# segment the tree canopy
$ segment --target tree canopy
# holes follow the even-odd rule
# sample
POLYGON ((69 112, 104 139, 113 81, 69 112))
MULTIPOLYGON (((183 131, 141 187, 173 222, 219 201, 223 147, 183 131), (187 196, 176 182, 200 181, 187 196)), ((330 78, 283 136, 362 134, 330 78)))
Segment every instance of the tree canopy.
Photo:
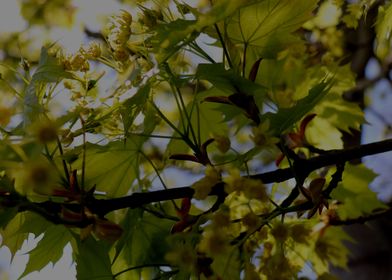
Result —
POLYGON ((71 1, 47 1, 25 0, 21 2, 21 12, 28 25, 27 31, 4 34, 0 41, 3 50, 0 65, 0 232, 2 243, 14 255, 31 234, 40 241, 29 253, 29 260, 21 278, 59 260, 66 245, 71 244, 78 279, 298 279, 306 266, 320 279, 334 279, 330 267, 346 267, 349 250, 344 246, 353 239, 342 229, 343 225, 366 222, 391 213, 390 204, 379 200, 369 185, 378 175, 361 163, 361 158, 392 151, 392 138, 366 144, 360 142, 361 129, 366 122, 364 111, 367 106, 365 92, 382 79, 391 80, 392 1, 295 0, 201 1, 197 4, 179 1, 121 1, 125 8, 109 18, 101 30, 84 29, 89 42, 81 42, 79 51, 70 54, 57 42, 41 41, 39 48, 33 46, 28 31, 38 27, 50 30, 58 26, 72 26, 75 8, 71 1), (379 74, 370 80, 364 73, 369 59, 376 60, 380 67, 379 74))

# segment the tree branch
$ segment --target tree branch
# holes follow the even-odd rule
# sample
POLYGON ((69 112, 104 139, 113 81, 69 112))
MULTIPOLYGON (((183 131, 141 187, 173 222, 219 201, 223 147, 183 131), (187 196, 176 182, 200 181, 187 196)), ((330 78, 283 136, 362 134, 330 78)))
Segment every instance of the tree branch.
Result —
POLYGON ((343 220, 337 219, 339 218, 331 219, 329 220, 328 224, 330 225, 337 226, 348 225, 359 224, 363 224, 369 221, 377 219, 392 214, 392 208, 389 208, 384 211, 372 214, 365 216, 361 216, 357 218, 343 220))
MULTIPOLYGON (((261 180, 265 183, 282 182, 295 177, 294 175, 305 178, 312 172, 320 168, 332 165, 342 164, 351 160, 381 153, 392 151, 392 139, 382 141, 345 149, 329 151, 322 155, 308 159, 300 159, 294 162, 293 168, 278 169, 274 171, 253 175, 250 178, 261 180)), ((194 193, 194 189, 189 186, 181 187, 142 193, 135 193, 131 195, 123 197, 110 199, 97 199, 93 197, 84 201, 84 207, 86 207, 93 213, 101 217, 113 211, 128 208, 137 208, 146 204, 183 198, 187 197, 191 198, 194 193)), ((82 211, 82 205, 75 203, 58 203, 51 201, 40 203, 29 202, 30 206, 24 200, 23 207, 18 207, 18 211, 33 211, 47 218, 46 215, 42 215, 43 212, 51 213, 50 217, 56 217, 52 220, 61 223, 57 216, 53 214, 53 210, 58 209, 65 208, 75 212, 82 211)), ((224 183, 222 182, 215 185, 212 190, 210 196, 224 197, 226 194, 224 191, 224 183)), ((7 204, 15 206, 17 203, 8 200, 7 204)), ((85 225, 85 222, 77 222, 74 226, 85 225)), ((13 198, 10 195, 9 199, 13 198)))
MULTIPOLYGON (((363 145, 355 147, 339 150, 331 150, 322 155, 308 159, 301 159, 294 162, 294 169, 287 168, 250 176, 251 178, 260 180, 267 185, 267 183, 282 182, 294 178, 294 174, 307 177, 311 172, 323 167, 347 162, 351 160, 385 152, 392 151, 392 139, 382 141, 363 145)), ((135 193, 129 196, 111 199, 93 200, 91 205, 87 205, 93 212, 99 215, 104 215, 112 211, 124 208, 136 208, 149 203, 187 197, 192 197, 194 192, 193 188, 189 187, 181 187, 164 190, 142 193, 135 193)), ((224 194, 224 184, 220 183, 214 186, 210 195, 220 195, 224 194)))

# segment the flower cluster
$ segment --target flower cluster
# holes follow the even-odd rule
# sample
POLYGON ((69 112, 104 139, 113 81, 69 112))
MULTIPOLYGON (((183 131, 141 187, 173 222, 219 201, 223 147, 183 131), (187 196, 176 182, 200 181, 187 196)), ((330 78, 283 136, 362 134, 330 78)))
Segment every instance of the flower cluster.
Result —
POLYGON ((220 152, 224 154, 225 153, 230 149, 231 144, 230 140, 227 136, 216 134, 215 133, 214 138, 215 142, 217 147, 220 152))
POLYGON ((252 130, 252 134, 251 139, 252 139, 256 146, 263 147, 267 147, 272 146, 280 141, 279 140, 279 139, 273 136, 270 130, 270 123, 268 120, 263 122, 258 126, 253 128, 252 130))
POLYGON ((201 179, 195 182, 192 186, 194 188, 195 192, 193 196, 195 199, 202 200, 206 198, 211 191, 213 186, 218 183, 221 179, 221 175, 220 174, 215 168, 210 165, 208 165, 205 171, 205 176, 201 179))
POLYGON ((76 71, 87 72, 90 68, 90 66, 87 59, 82 53, 78 52, 74 54, 64 54, 62 51, 58 52, 58 58, 60 62, 61 65, 63 65, 64 69, 68 71, 76 71))
POLYGON ((112 17, 109 26, 109 33, 107 39, 109 44, 113 51, 114 58, 119 61, 124 62, 129 58, 129 52, 126 45, 131 34, 131 30, 132 16, 126 10, 121 10, 120 14, 112 17))
POLYGON ((93 59, 91 60, 97 59, 101 56, 102 52, 101 47, 99 43, 95 41, 92 41, 87 47, 83 47, 80 49, 80 53, 84 55, 87 59, 93 59))
POLYGON ((225 191, 229 194, 233 192, 241 192, 249 199, 256 199, 260 201, 264 202, 268 201, 268 196, 264 184, 259 180, 243 177, 240 175, 240 171, 238 169, 234 169, 229 172, 229 176, 224 179, 225 184, 225 191))

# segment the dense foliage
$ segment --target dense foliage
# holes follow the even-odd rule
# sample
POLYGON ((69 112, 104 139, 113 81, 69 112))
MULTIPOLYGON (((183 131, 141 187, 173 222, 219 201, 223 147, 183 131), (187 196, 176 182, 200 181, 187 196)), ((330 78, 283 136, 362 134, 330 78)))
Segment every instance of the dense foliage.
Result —
MULTIPOLYGON (((368 185, 377 175, 354 159, 392 150, 392 140, 350 147, 345 141, 348 135, 357 133, 365 122, 362 104, 352 102, 349 97, 388 75, 391 63, 392 5, 390 1, 265 0, 253 1, 204 1, 195 7, 175 0, 132 3, 123 0, 128 8, 111 17, 102 32, 86 31, 92 40, 74 53, 66 53, 56 41, 43 46, 39 53, 28 51, 29 39, 14 33, 2 39, 0 127, 0 221, 2 242, 14 255, 31 233, 40 239, 30 256, 22 277, 60 259, 67 244, 71 243, 78 279, 297 279, 306 266, 322 279, 332 279, 331 265, 345 268, 349 252, 343 243, 351 239, 339 226, 368 220, 390 212, 389 206, 379 201, 368 185), (354 56, 346 38, 365 23, 376 33, 370 41, 371 51, 382 66, 380 77, 363 84, 353 66, 354 56)), ((56 25, 72 24, 72 1, 44 1, 24 0, 21 12, 31 26, 42 25, 49 29, 56 25)))

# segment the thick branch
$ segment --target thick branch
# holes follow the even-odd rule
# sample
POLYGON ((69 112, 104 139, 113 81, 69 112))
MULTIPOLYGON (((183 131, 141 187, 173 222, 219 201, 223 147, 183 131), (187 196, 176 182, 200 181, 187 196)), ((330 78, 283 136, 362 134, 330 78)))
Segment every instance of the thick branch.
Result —
POLYGON ((384 211, 372 214, 370 214, 366 216, 361 216, 356 218, 343 220, 337 219, 339 218, 334 219, 330 219, 328 223, 330 225, 337 226, 348 225, 359 224, 363 224, 369 221, 373 220, 390 215, 391 215, 392 211, 392 208, 389 208, 384 211))
MULTIPOLYGON (((371 155, 392 151, 392 139, 340 150, 331 150, 322 155, 308 159, 301 159, 294 164, 294 170, 289 168, 277 170, 251 176, 251 178, 260 180, 265 183, 282 182, 294 178, 294 173, 307 177, 311 172, 320 168, 341 163, 371 155)), ((190 187, 180 187, 171 189, 144 193, 135 193, 129 196, 119 198, 102 200, 93 200, 91 205, 88 206, 93 212, 99 215, 104 215, 112 211, 124 208, 136 208, 149 203, 181 198, 188 197, 192 197, 194 190, 190 187)), ((219 195, 223 193, 223 182, 216 185, 210 195, 219 195)))
MULTIPOLYGON (((295 177, 294 174, 303 178, 306 177, 313 171, 323 167, 344 163, 351 160, 371 155, 392 151, 392 139, 382 141, 350 148, 339 150, 331 150, 322 155, 308 159, 300 159, 295 162, 293 168, 278 169, 274 171, 254 175, 250 178, 262 180, 265 183, 282 182, 295 177)), ((93 198, 86 200, 84 206, 90 209, 91 212, 102 217, 111 211, 128 208, 137 208, 149 203, 165 201, 193 196, 194 192, 193 187, 181 187, 164 190, 141 193, 135 193, 131 195, 119 198, 109 199, 97 199, 93 198)), ((64 207, 73 211, 78 212, 82 206, 74 203, 71 204, 50 202, 44 203, 35 203, 31 202, 35 207, 29 207, 25 204, 18 211, 32 211, 42 215, 42 210, 52 214, 53 209, 59 209, 64 207)), ((212 196, 225 197, 224 187, 224 183, 217 183, 210 194, 212 196)))

